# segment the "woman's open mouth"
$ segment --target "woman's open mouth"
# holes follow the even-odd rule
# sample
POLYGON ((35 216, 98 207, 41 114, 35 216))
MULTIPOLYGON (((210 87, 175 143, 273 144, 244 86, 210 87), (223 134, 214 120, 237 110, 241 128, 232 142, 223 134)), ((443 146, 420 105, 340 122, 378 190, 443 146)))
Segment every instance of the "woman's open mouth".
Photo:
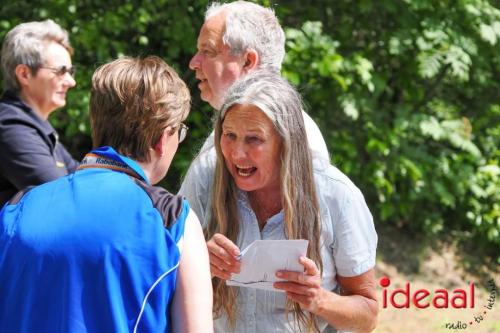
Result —
POLYGON ((252 166, 249 166, 235 165, 238 175, 244 177, 248 177, 252 175, 256 172, 257 168, 252 166))

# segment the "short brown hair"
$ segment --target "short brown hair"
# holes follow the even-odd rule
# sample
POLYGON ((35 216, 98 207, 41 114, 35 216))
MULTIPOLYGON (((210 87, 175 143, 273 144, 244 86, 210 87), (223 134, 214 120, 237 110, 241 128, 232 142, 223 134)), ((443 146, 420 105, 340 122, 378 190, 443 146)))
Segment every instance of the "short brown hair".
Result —
POLYGON ((190 94, 185 84, 179 77, 176 72, 161 59, 155 56, 149 56, 143 59, 127 57, 115 60, 99 67, 93 75, 90 102, 90 113, 93 144, 94 148, 107 145, 113 147, 121 154, 142 162, 149 162, 148 150, 156 144, 165 128, 169 126, 176 126, 187 117, 190 107, 190 94))

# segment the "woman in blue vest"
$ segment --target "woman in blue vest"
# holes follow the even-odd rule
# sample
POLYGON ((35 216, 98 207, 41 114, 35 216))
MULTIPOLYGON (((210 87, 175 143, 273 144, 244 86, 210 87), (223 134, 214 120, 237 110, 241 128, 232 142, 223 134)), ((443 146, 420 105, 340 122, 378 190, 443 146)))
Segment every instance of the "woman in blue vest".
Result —
POLYGON ((122 58, 97 68, 92 79, 90 110, 94 150, 87 154, 75 173, 18 194, 0 211, 0 332, 212 332, 212 295, 207 251, 199 221, 183 197, 173 195, 161 188, 153 186, 165 176, 179 144, 185 137, 187 128, 182 122, 189 114, 190 96, 185 84, 169 66, 156 56, 143 59, 122 58))

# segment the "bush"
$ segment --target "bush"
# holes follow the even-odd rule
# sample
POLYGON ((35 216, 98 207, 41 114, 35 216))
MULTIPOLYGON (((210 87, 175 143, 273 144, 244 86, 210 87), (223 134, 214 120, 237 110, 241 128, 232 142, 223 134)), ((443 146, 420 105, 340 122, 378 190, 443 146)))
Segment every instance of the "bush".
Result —
POLYGON ((370 1, 361 1, 358 7, 347 1, 338 1, 334 4, 307 11, 310 18, 318 18, 323 21, 308 21, 297 27, 287 29, 287 55, 283 74, 299 87, 309 105, 309 112, 318 123, 328 143, 333 162, 361 187, 377 220, 403 227, 407 230, 432 236, 442 236, 453 231, 464 239, 479 239, 486 243, 491 255, 499 259, 498 249, 500 245, 499 172, 499 81, 494 78, 499 69, 500 56, 494 49, 500 39, 500 11, 485 1, 462 1, 449 12, 446 2, 425 1, 383 2, 375 8, 370 1))

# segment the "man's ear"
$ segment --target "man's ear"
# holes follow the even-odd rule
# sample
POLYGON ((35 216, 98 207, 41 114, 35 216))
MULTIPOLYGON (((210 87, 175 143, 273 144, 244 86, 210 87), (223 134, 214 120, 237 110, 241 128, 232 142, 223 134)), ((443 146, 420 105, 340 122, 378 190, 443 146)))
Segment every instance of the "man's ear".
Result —
POLYGON ((28 79, 33 75, 31 70, 27 65, 23 64, 18 64, 15 69, 15 74, 18 81, 21 87, 28 85, 28 79))
POLYGON ((248 49, 245 53, 244 58, 245 62, 242 69, 248 73, 256 69, 257 69, 260 60, 257 51, 253 49, 248 49))

